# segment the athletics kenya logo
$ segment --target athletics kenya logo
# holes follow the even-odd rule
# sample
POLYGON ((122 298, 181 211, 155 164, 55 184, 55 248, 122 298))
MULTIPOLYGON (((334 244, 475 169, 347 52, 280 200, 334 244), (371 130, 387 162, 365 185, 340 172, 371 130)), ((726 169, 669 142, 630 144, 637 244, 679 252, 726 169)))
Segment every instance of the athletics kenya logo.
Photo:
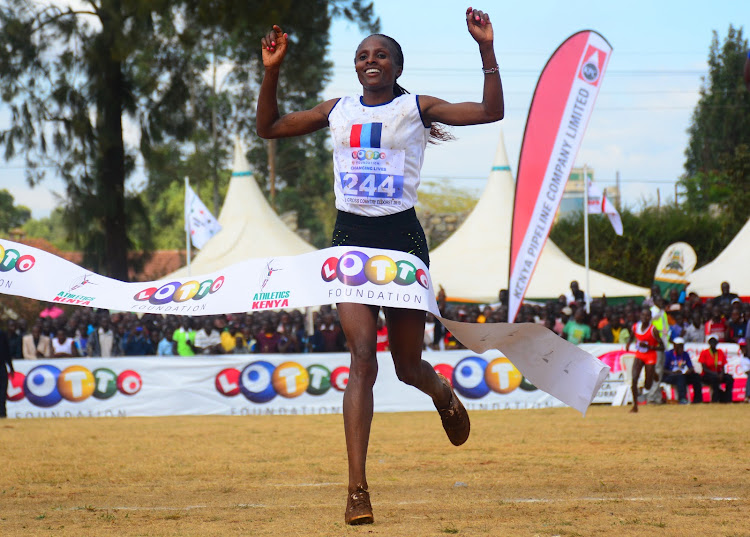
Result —
POLYGON ((417 267, 411 262, 404 260, 395 261, 386 255, 377 255, 370 257, 362 252, 354 250, 345 253, 339 258, 331 257, 326 260, 321 269, 321 277, 326 282, 331 282, 336 279, 348 286, 359 286, 367 282, 379 285, 385 285, 393 282, 401 286, 408 286, 416 283, 429 290, 429 279, 425 270, 417 267))
POLYGON ((17 250, 9 248, 7 249, 0 244, 0 272, 8 272, 14 269, 20 273, 24 273, 32 269, 36 262, 35 258, 31 255, 23 255, 17 250))

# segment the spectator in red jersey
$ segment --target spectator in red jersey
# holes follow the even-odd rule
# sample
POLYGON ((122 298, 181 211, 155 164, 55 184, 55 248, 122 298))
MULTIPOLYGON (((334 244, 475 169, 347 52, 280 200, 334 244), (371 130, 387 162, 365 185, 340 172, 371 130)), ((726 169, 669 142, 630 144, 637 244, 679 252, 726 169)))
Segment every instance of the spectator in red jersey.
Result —
POLYGON ((702 351, 699 357, 699 361, 702 365, 702 372, 701 376, 702 383, 711 386, 712 396, 712 402, 717 402, 728 403, 732 401, 733 379, 732 375, 725 372, 725 368, 727 364, 726 354, 722 350, 717 348, 718 338, 712 334, 708 339, 709 348, 702 351), (726 388, 721 390, 722 382, 726 388))
POLYGON ((712 336, 716 336, 718 342, 726 342, 727 325, 721 313, 721 309, 719 305, 714 305, 712 309, 712 317, 705 323, 705 329, 706 341, 712 336))
POLYGON ((389 350, 388 330, 384 323, 382 318, 378 315, 377 324, 376 348, 376 352, 383 352, 389 350))
POLYGON ((332 313, 328 313, 322 316, 322 323, 320 327, 320 331, 323 344, 322 352, 340 352, 345 350, 343 330, 339 322, 336 321, 332 313))
POLYGON ((269 320, 266 320, 263 324, 262 330, 257 333, 256 336, 257 344, 255 352, 263 354, 270 353, 278 353, 281 336, 276 330, 273 323, 269 320))

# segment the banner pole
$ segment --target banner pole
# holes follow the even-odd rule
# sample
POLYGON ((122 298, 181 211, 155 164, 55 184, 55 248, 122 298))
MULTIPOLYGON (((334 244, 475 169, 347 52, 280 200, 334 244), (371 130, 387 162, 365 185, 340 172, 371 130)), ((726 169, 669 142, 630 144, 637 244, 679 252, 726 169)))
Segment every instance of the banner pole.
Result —
POLYGON ((585 253, 585 289, 584 293, 585 307, 588 315, 590 312, 590 277, 589 254, 589 221, 588 193, 589 185, 587 165, 585 163, 583 169, 584 191, 584 231, 585 253))
MULTIPOLYGON (((190 227, 189 208, 186 204, 185 211, 185 219, 186 241, 187 263, 187 268, 188 276, 191 276, 191 248, 190 227)), ((189 193, 189 180, 188 176, 185 176, 185 200, 187 201, 189 193)))

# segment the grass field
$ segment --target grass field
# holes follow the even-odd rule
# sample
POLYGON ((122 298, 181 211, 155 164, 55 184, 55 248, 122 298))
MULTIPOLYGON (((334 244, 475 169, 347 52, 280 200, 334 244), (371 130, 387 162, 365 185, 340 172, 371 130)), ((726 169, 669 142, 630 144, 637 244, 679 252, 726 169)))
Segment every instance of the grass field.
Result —
POLYGON ((401 536, 536 536, 750 536, 750 405, 715 405, 643 407, 637 416, 620 407, 592 407, 585 419, 572 409, 472 412, 472 434, 466 445, 455 449, 443 434, 437 413, 376 414, 367 469, 376 522, 373 526, 345 527, 346 467, 341 416, 255 417, 196 417, 3 420, 0 426, 0 536, 68 535, 73 536, 325 536, 348 535, 401 536))

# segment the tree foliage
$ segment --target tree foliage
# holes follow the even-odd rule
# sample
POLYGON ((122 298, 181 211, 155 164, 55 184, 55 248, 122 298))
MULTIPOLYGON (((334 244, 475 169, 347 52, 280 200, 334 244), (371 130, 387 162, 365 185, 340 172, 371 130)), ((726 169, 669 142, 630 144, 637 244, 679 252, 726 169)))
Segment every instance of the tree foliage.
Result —
POLYGON ((716 205, 723 211, 744 222, 750 215, 750 194, 747 188, 750 164, 750 93, 745 88, 742 76, 748 45, 741 28, 737 29, 730 25, 726 36, 721 44, 718 34, 714 31, 709 53, 709 72, 700 91, 700 98, 693 113, 692 121, 688 131, 690 139, 686 151, 685 173, 679 183, 684 189, 686 206, 698 212, 705 211, 712 205, 716 205))
POLYGON ((31 211, 27 207, 15 205, 15 200, 11 193, 5 189, 0 189, 0 234, 6 235, 13 229, 21 226, 31 218, 31 211))
MULTIPOLYGON (((318 99, 330 68, 325 61, 330 20, 337 15, 359 20, 361 27, 377 27, 371 4, 355 0, 218 1, 214 0, 89 0, 78 10, 58 4, 24 0, 7 0, 0 7, 0 97, 11 109, 11 125, 0 133, 5 159, 24 154, 30 183, 42 181, 47 165, 66 181, 65 225, 76 246, 84 250, 84 264, 115 278, 127 279, 128 249, 148 250, 154 246, 147 205, 152 206, 171 183, 183 180, 184 175, 213 179, 214 200, 218 199, 220 169, 225 168, 231 133, 248 137, 254 122, 255 89, 259 80, 259 40, 272 23, 284 22, 297 41, 280 89, 282 109, 297 109, 318 99), (140 154, 147 166, 151 191, 143 196, 125 184, 140 154), (204 76, 221 62, 232 66, 225 90, 204 76), (141 136, 132 148, 126 145, 122 132, 135 125, 141 136)), ((292 187, 305 183, 294 202, 306 209, 310 205, 298 202, 307 194, 320 192, 305 179, 322 161, 316 140, 290 141, 279 156, 284 182, 292 187), (307 159, 307 165, 300 173, 299 163, 307 159)))
MULTIPOLYGON (((589 217, 590 235, 590 264, 591 268, 613 277, 645 287, 651 287, 659 259, 668 246, 674 242, 683 241, 691 245, 697 253, 698 267, 712 261, 726 246, 741 228, 744 223, 723 214, 712 216, 707 213, 697 213, 683 207, 668 206, 659 208, 646 206, 639 214, 627 208, 621 211, 624 230, 623 236, 617 236, 606 217, 593 215, 589 217)), ((550 237, 575 263, 584 264, 583 212, 577 215, 559 220, 552 229, 550 237)))

